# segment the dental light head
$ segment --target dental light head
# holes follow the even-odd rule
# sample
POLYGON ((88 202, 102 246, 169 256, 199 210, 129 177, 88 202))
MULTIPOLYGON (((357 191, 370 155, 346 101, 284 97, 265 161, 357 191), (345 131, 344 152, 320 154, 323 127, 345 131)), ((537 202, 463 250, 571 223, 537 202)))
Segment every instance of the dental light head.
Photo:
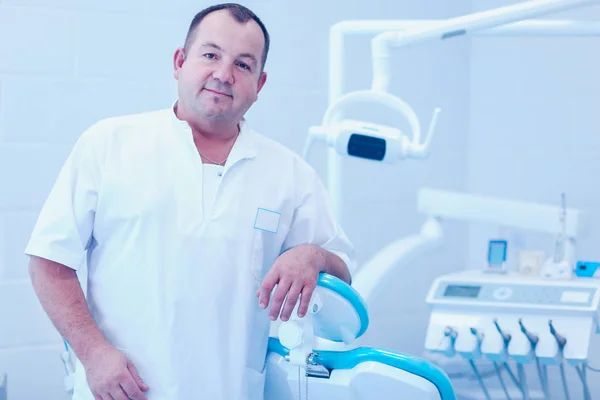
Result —
POLYGON ((303 156, 306 160, 313 144, 317 141, 324 142, 342 156, 359 158, 367 160, 388 163, 393 163, 406 158, 423 158, 427 156, 438 115, 440 110, 436 108, 426 140, 421 144, 420 139, 420 123, 411 107, 399 98, 385 92, 379 91, 366 90, 349 93, 330 106, 325 115, 321 126, 310 127, 309 133, 303 156), (404 134, 398 128, 355 120, 340 120, 339 116, 344 107, 357 102, 377 102, 389 107, 403 115, 409 122, 412 132, 412 138, 404 134))

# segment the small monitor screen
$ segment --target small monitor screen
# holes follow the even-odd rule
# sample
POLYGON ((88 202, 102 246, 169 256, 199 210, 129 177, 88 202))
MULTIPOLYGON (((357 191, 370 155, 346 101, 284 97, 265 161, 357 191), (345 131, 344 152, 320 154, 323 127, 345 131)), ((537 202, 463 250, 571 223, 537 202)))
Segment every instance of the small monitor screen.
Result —
POLYGON ((445 288, 444 297, 455 297, 472 298, 476 298, 480 291, 481 287, 479 286, 450 285, 445 288))
POLYGON ((488 264, 494 266, 502 265, 506 260, 506 255, 507 241, 497 240, 495 241, 490 241, 489 245, 488 258, 488 264))

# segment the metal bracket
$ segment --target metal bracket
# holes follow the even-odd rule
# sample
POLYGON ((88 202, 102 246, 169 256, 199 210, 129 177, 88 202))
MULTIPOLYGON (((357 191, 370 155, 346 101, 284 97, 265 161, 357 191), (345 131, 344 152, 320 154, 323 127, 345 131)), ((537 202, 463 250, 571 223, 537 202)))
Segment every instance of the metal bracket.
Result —
POLYGON ((306 375, 309 377, 320 378, 329 379, 330 377, 330 371, 326 368, 321 365, 317 365, 313 366, 309 365, 307 366, 306 375))
MULTIPOLYGON (((305 368, 307 377, 311 377, 329 379, 330 377, 330 371, 325 367, 320 364, 317 359, 319 353, 310 353, 306 360, 306 366, 305 368)), ((290 357, 288 353, 284 358, 288 362, 290 362, 290 357)))
POLYGON ((318 362, 318 358, 319 354, 317 353, 312 353, 307 357, 306 376, 310 377, 330 379, 330 371, 318 362))

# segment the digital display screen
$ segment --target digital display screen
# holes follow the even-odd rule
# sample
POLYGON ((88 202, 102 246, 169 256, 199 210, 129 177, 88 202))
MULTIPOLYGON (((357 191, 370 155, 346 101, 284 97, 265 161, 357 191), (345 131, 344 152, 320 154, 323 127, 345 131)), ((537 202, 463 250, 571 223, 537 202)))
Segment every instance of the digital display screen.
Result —
POLYGON ((506 261, 506 257, 507 243, 506 241, 496 240, 498 241, 490 241, 489 245, 488 254, 488 265, 502 265, 506 261))
POLYGON ((445 290, 444 297, 455 297, 472 298, 476 298, 480 292, 481 286, 470 286, 448 285, 445 290))

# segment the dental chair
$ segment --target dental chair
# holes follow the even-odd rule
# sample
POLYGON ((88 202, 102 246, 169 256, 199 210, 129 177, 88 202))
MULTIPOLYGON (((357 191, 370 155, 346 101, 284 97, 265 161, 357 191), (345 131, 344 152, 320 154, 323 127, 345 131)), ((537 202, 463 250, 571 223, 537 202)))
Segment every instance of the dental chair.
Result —
POLYGON ((424 360, 408 355, 380 349, 362 347, 352 348, 352 343, 366 332, 369 322, 367 308, 362 298, 353 288, 341 280, 327 274, 321 274, 311 300, 308 312, 304 318, 297 318, 297 306, 289 320, 279 325, 276 337, 272 334, 269 340, 266 364, 265 400, 361 400, 401 398, 411 400, 457 400, 448 376, 440 369, 424 360))

